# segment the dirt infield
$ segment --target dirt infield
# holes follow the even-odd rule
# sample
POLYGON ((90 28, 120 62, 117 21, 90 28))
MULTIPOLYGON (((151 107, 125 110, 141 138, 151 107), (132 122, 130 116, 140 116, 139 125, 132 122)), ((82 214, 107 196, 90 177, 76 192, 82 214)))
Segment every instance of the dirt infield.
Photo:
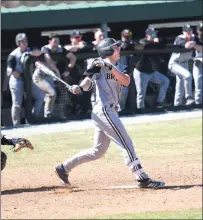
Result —
POLYGON ((194 162, 192 167, 187 165, 187 163, 181 165, 176 161, 171 160, 170 162, 164 161, 149 163, 145 164, 150 173, 153 173, 153 178, 161 178, 165 181, 167 185, 166 189, 153 190, 125 189, 118 189, 104 190, 99 188, 111 186, 132 186, 134 183, 132 175, 124 165, 117 163, 110 167, 102 163, 102 160, 96 161, 93 169, 92 163, 83 165, 75 170, 71 175, 70 180, 74 186, 73 192, 69 193, 66 189, 62 188, 57 178, 50 168, 49 172, 34 173, 24 172, 22 168, 14 171, 11 176, 4 172, 2 176, 1 209, 3 219, 40 219, 81 218, 124 213, 131 213, 147 211, 186 210, 196 208, 202 208, 202 170, 200 164, 194 162), (164 165, 160 170, 160 164, 164 165), (93 177, 92 173, 96 174, 93 177))
POLYGON ((1 174, 1 219, 73 219, 113 215, 127 213, 135 213, 155 211, 175 211, 197 209, 202 209, 202 118, 197 119, 192 119, 162 123, 150 123, 137 126, 132 125, 127 127, 129 134, 132 138, 135 146, 139 146, 136 150, 140 156, 144 168, 152 178, 165 181, 166 185, 164 189, 155 190, 125 189, 103 189, 109 187, 116 187, 131 186, 135 185, 134 179, 131 173, 121 160, 121 156, 117 150, 117 148, 111 147, 107 155, 99 160, 79 166, 70 173, 70 181, 74 187, 71 193, 63 187, 53 171, 52 165, 59 162, 66 155, 72 155, 82 149, 84 144, 89 146, 92 141, 93 130, 86 130, 73 132, 45 134, 38 136, 31 136, 30 139, 37 148, 33 151, 23 151, 19 154, 15 154, 4 148, 8 155, 8 161, 7 166, 1 174))

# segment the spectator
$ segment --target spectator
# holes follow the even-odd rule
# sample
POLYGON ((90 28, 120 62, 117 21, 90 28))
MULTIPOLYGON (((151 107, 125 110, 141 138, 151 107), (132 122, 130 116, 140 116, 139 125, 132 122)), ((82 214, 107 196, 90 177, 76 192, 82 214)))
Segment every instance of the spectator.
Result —
MULTIPOLYGON (((99 43, 104 39, 104 33, 102 29, 99 28, 95 30, 94 33, 94 39, 96 40, 92 41, 93 47, 92 51, 93 50, 94 51, 98 50, 96 48, 99 43)), ((87 69, 90 68, 90 67, 92 63, 95 58, 90 58, 86 60, 87 64, 86 63, 87 68, 86 66, 87 69)))
MULTIPOLYGON (((177 53, 172 53, 171 57, 169 61, 168 67, 171 72, 176 75, 176 85, 175 89, 174 106, 179 106, 183 104, 183 99, 185 93, 186 103, 184 104, 189 105, 194 104, 194 102, 192 92, 192 75, 190 71, 189 70, 189 62, 193 57, 193 51, 191 50, 187 52, 177 53)), ((188 48, 189 41, 196 41, 197 39, 195 35, 194 36, 193 31, 190 25, 184 25, 182 29, 182 34, 176 37, 174 44, 177 45, 188 48)))
MULTIPOLYGON (((17 47, 16 49, 9 54, 7 61, 7 74, 9 78, 9 87, 11 92, 12 102, 11 114, 12 120, 14 126, 22 124, 21 123, 21 108, 23 100, 24 90, 24 74, 23 59, 26 54, 28 54, 32 56, 40 56, 41 52, 39 50, 35 50, 31 51, 31 50, 28 46, 28 41, 27 37, 25 33, 20 33, 18 34, 17 34, 15 39, 17 47)), ((42 106, 43 106, 44 98, 44 93, 36 86, 32 82, 31 87, 32 85, 32 95, 35 100, 33 111, 33 115, 37 116, 40 114, 42 106)))
MULTIPOLYGON (((132 49, 130 48, 134 45, 134 41, 132 39, 133 34, 132 33, 129 29, 124 29, 121 33, 121 39, 122 43, 121 44, 121 50, 132 49)), ((130 55, 126 56, 120 56, 120 60, 118 62, 124 66, 126 67, 126 72, 131 75, 132 72, 131 65, 133 59, 133 55, 130 55)), ((121 92, 120 105, 121 111, 125 111, 124 110, 126 106, 127 96, 128 98, 129 87, 127 87, 123 86, 121 92)))
POLYGON ((64 46, 66 50, 74 52, 76 52, 81 49, 86 45, 86 42, 82 39, 82 35, 78 30, 74 30, 70 36, 71 45, 70 43, 70 45, 66 45, 64 46))
MULTIPOLYGON (((150 81, 159 85, 160 85, 159 94, 156 103, 156 107, 163 107, 166 105, 165 100, 167 91, 169 84, 169 80, 166 76, 159 72, 160 64, 160 59, 158 55, 156 54, 139 54, 135 56, 135 66, 133 74, 136 88, 137 92, 137 108, 145 108, 145 97, 148 84, 150 81)), ((146 31, 146 36, 145 38, 140 40, 139 43, 142 44, 144 49, 160 49, 165 47, 165 42, 158 37, 157 32, 157 31, 152 28, 148 28, 146 31)))
MULTIPOLYGON (((74 115, 86 114, 91 107, 90 98, 90 92, 86 92, 88 93, 83 93, 79 95, 75 96, 71 95, 72 103, 73 107, 71 113, 74 113, 74 115)), ((85 50, 88 46, 86 42, 81 38, 83 37, 82 34, 77 30, 75 30, 71 33, 70 38, 71 43, 70 45, 66 45, 64 46, 66 50, 71 51, 76 53, 85 50)), ((77 84, 83 79, 82 74, 84 73, 85 69, 85 63, 83 59, 77 59, 75 65, 68 78, 68 82, 70 85, 77 84)))
POLYGON ((202 50, 203 44, 202 33, 203 29, 202 24, 201 22, 196 28, 197 33, 198 35, 198 39, 195 43, 195 41, 188 41, 186 47, 188 48, 192 48, 196 50, 195 56, 193 60, 194 60, 193 67, 193 74, 195 90, 194 99, 195 97, 195 104, 202 104, 202 77, 203 63, 202 50))
POLYGON ((99 28, 95 30, 94 35, 95 40, 92 42, 94 45, 95 46, 93 50, 96 50, 96 46, 104 39, 104 33, 102 29, 99 28))

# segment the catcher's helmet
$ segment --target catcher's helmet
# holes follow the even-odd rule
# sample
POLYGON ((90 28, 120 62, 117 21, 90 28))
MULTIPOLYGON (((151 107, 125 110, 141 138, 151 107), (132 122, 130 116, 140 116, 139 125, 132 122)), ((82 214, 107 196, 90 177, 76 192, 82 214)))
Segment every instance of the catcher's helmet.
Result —
POLYGON ((114 51, 112 47, 112 46, 116 45, 120 46, 121 45, 121 41, 116 41, 115 39, 111 38, 106 38, 102 40, 97 46, 97 50, 100 57, 103 58, 113 55, 114 51))

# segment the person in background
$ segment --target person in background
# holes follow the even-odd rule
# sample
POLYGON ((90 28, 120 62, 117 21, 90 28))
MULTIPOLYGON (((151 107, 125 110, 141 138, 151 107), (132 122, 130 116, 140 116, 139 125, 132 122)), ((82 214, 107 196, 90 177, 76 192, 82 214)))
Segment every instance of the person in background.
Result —
MULTIPOLYGON (((134 44, 134 42, 132 38, 133 36, 132 31, 128 29, 124 29, 121 33, 121 51, 123 50, 132 49, 132 47, 134 44)), ((133 55, 126 55, 128 56, 121 55, 120 58, 121 59, 117 62, 119 63, 126 67, 126 72, 131 75, 133 70, 129 68, 131 67, 130 64, 131 64, 133 59, 133 55)), ((124 111, 126 107, 126 103, 128 95, 129 89, 129 85, 128 87, 122 86, 120 102, 120 105, 121 111, 124 111)))
MULTIPOLYGON (((65 82, 75 64, 76 58, 73 54, 73 53, 68 51, 61 46, 59 36, 56 34, 50 34, 49 39, 49 44, 42 47, 41 51, 44 53, 44 57, 46 62, 46 65, 55 72, 56 76, 63 79, 65 82), (65 55, 68 60, 68 64, 63 62, 57 62, 53 61, 50 55, 51 55, 55 53, 61 53, 65 55)), ((35 84, 45 92, 46 96, 44 110, 44 117, 47 118, 51 118, 54 110, 54 108, 56 97, 55 81, 54 78, 48 75, 37 68, 36 69, 33 75, 33 80, 35 84)), ((69 104, 69 94, 67 89, 63 84, 59 82, 58 84, 60 92, 59 104, 60 106, 60 114, 61 118, 66 118, 66 111, 65 107, 69 104)))
POLYGON ((187 42, 186 48, 191 48, 195 49, 195 54, 193 66, 193 74, 195 90, 194 96, 195 100, 195 104, 202 104, 202 78, 203 64, 202 49, 203 45, 202 32, 203 30, 202 23, 199 23, 196 28, 196 29, 198 36, 198 40, 194 41, 191 41, 187 42))
MULTIPOLYGON (((104 39, 104 33, 102 29, 99 28, 95 30, 94 33, 94 41, 92 41, 93 48, 91 49, 94 51, 98 50, 96 49, 98 44, 104 39)), ((86 61, 87 70, 91 65, 92 63, 95 58, 88 58, 86 61)))
MULTIPOLYGON (((176 53, 172 53, 171 57, 169 61, 168 66, 169 70, 176 76, 176 85, 175 89, 174 106, 178 106, 183 105, 183 100, 185 94, 186 103, 184 104, 189 105, 194 104, 193 94, 192 93, 192 74, 189 70, 189 60, 193 59, 193 54, 194 52, 195 51, 191 50, 187 52, 176 53)), ((197 37, 193 34, 193 31, 190 25, 184 25, 182 29, 182 34, 181 34, 175 38, 174 44, 182 47, 189 48, 191 43, 189 42, 192 41, 196 41, 197 37)))
MULTIPOLYGON (((91 107, 90 98, 89 92, 87 93, 82 93, 76 96, 71 95, 72 104, 72 108, 70 114, 78 115, 82 115, 86 114, 91 107)), ((83 40, 83 36, 80 32, 79 30, 73 30, 73 31, 70 36, 70 39, 71 43, 67 45, 64 46, 65 49, 69 51, 73 52, 76 54, 79 52, 86 50, 86 49, 88 46, 88 44, 83 40)), ((76 61, 75 65, 70 74, 67 82, 71 85, 79 83, 82 79, 83 78, 82 75, 85 70, 85 63, 83 59, 76 59, 76 61)))
MULTIPOLYGON (((135 66, 133 74, 136 88, 137 92, 137 108, 139 109, 141 108, 145 108, 145 98, 147 87, 150 81, 160 86, 159 91, 158 97, 156 103, 156 107, 162 108, 161 107, 166 107, 166 102, 165 102, 168 86, 169 88, 169 79, 163 74, 159 72, 160 66, 160 57, 155 54, 138 54, 136 55, 135 56, 135 66)), ((145 38, 140 40, 139 43, 143 45, 143 49, 163 49, 165 46, 165 42, 160 39, 157 34, 156 30, 152 28, 148 28, 146 31, 146 36, 145 38)))
MULTIPOLYGON (((21 124, 21 109, 23 100, 24 92, 25 81, 24 78, 24 68, 23 63, 25 55, 28 54, 32 56, 40 56, 41 54, 40 50, 31 50, 28 46, 28 39, 26 34, 24 33, 18 33, 16 36, 15 40, 17 47, 15 50, 10 53, 7 59, 7 74, 9 78, 9 88, 11 92, 12 102, 11 114, 13 125, 16 126, 21 124)), ((32 95, 35 100, 34 105, 33 112, 34 116, 39 116, 43 105, 44 99, 44 94, 42 90, 40 90, 33 82, 31 83, 32 89, 32 95)))

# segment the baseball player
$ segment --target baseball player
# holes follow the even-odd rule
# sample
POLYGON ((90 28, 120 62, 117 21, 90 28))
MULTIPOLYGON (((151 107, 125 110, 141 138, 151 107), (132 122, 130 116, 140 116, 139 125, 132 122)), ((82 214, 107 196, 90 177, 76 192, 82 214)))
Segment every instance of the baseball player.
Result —
MULTIPOLYGON (((27 37, 25 33, 19 33, 18 35, 17 33, 15 40, 18 47, 13 51, 9 54, 7 61, 7 74, 9 77, 9 86, 11 93, 12 101, 12 105, 11 114, 14 127, 16 125, 22 124, 21 123, 21 119, 20 115, 24 92, 24 78, 23 59, 25 54, 28 53, 33 56, 38 56, 41 54, 40 51, 36 50, 32 51, 31 50, 28 46, 28 41, 27 37)), ((43 106, 44 99, 44 95, 43 91, 38 88, 33 82, 32 84, 32 95, 35 100, 33 111, 33 115, 37 116, 40 114, 42 106, 43 106)))
MULTIPOLYGON (((167 91, 169 84, 169 79, 164 75, 158 71, 160 67, 160 57, 155 54, 139 54, 135 56, 135 67, 133 73, 136 88, 137 92, 137 108, 145 108, 145 94, 146 96, 147 87, 150 81, 159 85, 160 86, 159 93, 156 103, 156 107, 164 107, 166 103, 165 102, 167 91)), ((148 28, 146 31, 146 38, 140 40, 139 43, 143 45, 145 49, 160 49, 165 47, 165 42, 164 42, 157 36, 157 32, 156 30, 152 28, 148 28)))
POLYGON ((109 146, 111 140, 115 142, 124 154, 124 159, 125 163, 134 174, 139 188, 159 188, 164 186, 164 182, 160 181, 155 181, 149 178, 142 167, 140 162, 134 150, 134 147, 132 141, 118 116, 120 94, 122 86, 128 86, 130 82, 130 78, 127 74, 123 72, 123 66, 116 63, 120 58, 120 42, 112 38, 106 38, 98 44, 97 49, 100 58, 95 59, 90 68, 84 73, 85 79, 78 85, 72 85, 71 92, 76 95, 82 91, 89 91, 93 86, 92 108, 93 106, 92 115, 92 119, 95 126, 94 145, 92 148, 85 150, 68 159, 60 165, 55 167, 55 172, 60 179, 65 185, 67 187, 71 187, 68 177, 71 170, 81 164, 101 158, 106 152, 109 146))
POLYGON ((202 35, 203 30, 202 23, 200 23, 196 28, 198 35, 199 41, 196 42, 192 41, 188 44, 188 48, 193 48, 196 50, 196 54, 193 60, 194 60, 193 69, 193 74, 195 90, 194 99, 195 97, 195 104, 202 104, 202 81, 203 63, 202 51, 203 43, 202 35))
MULTIPOLYGON (((42 47, 41 51, 45 54, 44 55, 46 61, 46 65, 53 70, 58 77, 63 79, 64 81, 68 77, 75 64, 76 58, 72 53, 68 53, 59 43, 60 43, 59 36, 55 34, 51 34, 49 37, 49 44, 42 47), (54 62, 51 57, 52 56, 49 55, 54 53, 65 53, 66 56, 70 61, 69 65, 65 64, 66 67, 64 69, 64 65, 59 64, 54 62)), ((36 68, 33 75, 33 82, 41 89, 45 92, 45 96, 44 117, 47 118, 51 118, 53 113, 56 97, 55 83, 54 78, 48 75, 37 68, 36 68)), ((64 99, 65 93, 68 97, 68 90, 63 88, 65 87, 61 84, 59 84, 59 88, 62 96, 61 95, 60 104, 60 116, 64 118, 66 117, 65 112, 64 105, 66 105, 68 100, 68 98, 64 99)))
MULTIPOLYGON (((193 60, 193 52, 195 51, 188 51, 190 52, 176 53, 172 53, 171 57, 168 64, 168 67, 171 72, 176 75, 176 84, 174 102, 174 106, 179 106, 183 104, 183 98, 185 94, 186 101, 185 105, 189 105, 194 104, 193 96, 192 91, 192 75, 190 71, 189 70, 189 60, 193 60)), ((182 46, 187 48, 190 44, 189 41, 195 41, 197 40, 190 25, 184 25, 182 29, 183 34, 180 35, 176 37, 174 44, 182 46)))
MULTIPOLYGON (((4 136, 3 137, 0 131, 1 141, 1 145, 6 145, 13 146, 14 152, 19 152, 21 149, 26 147, 30 149, 31 150, 35 149, 34 148, 30 141, 24 138, 15 138, 9 139, 4 136)), ((7 160, 7 156, 5 152, 1 151, 1 171, 5 168, 7 160)))

